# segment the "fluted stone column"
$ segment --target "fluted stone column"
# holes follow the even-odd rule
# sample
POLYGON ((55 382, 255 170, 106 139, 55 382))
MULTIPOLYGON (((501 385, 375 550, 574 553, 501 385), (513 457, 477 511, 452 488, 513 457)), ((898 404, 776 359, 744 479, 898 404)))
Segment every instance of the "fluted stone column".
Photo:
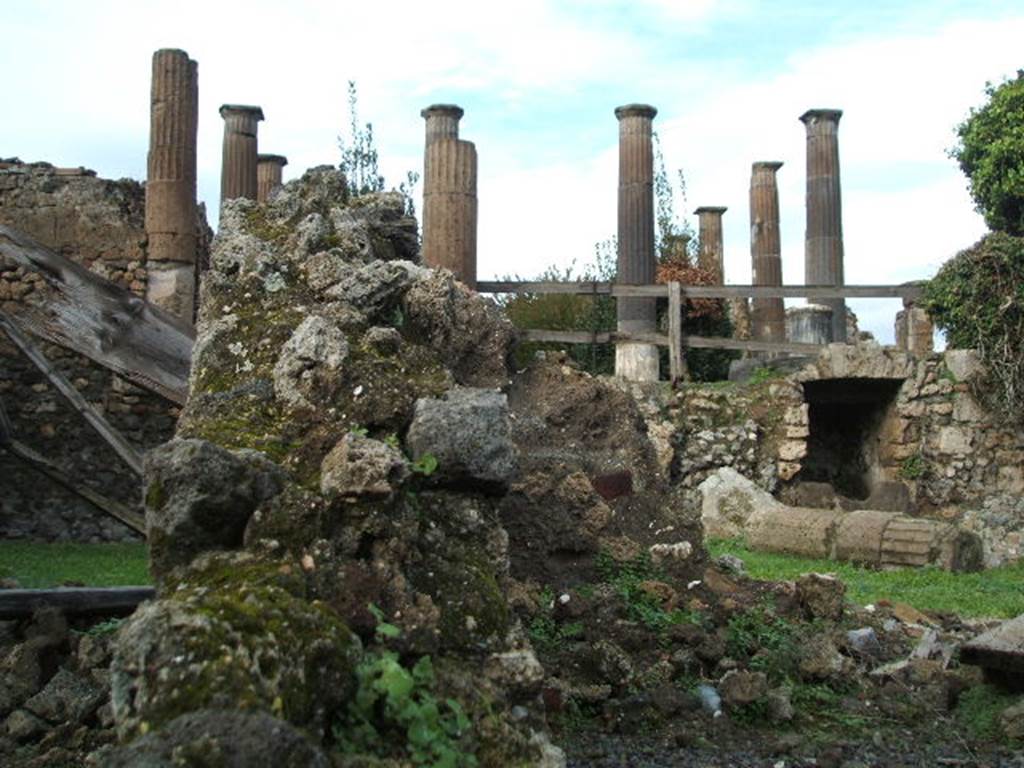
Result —
POLYGON ((150 145, 147 160, 145 223, 147 238, 147 300, 169 311, 189 323, 193 322, 195 295, 198 232, 197 227, 196 186, 197 163, 196 146, 198 110, 197 65, 183 50, 162 49, 154 52, 152 60, 150 145))
POLYGON ((428 267, 448 268, 460 281, 475 289, 477 270, 477 155, 474 143, 458 139, 458 126, 464 110, 454 105, 437 104, 423 109, 420 114, 425 120, 424 195, 422 259, 428 267))
MULTIPOLYGON (((753 162, 750 190, 751 252, 752 260, 752 284, 760 286, 782 286, 782 279, 778 192, 776 174, 783 162, 753 162)), ((752 303, 752 335, 756 341, 785 342, 785 316, 783 298, 753 298, 752 303)))
POLYGON ((226 200, 240 198, 257 200, 257 134, 258 122, 265 118, 259 106, 235 105, 224 104, 219 110, 224 122, 221 187, 221 204, 226 200))
MULTIPOLYGON (((842 228, 840 171, 838 147, 838 124, 843 111, 832 109, 811 109, 799 118, 805 124, 807 135, 806 237, 805 244, 805 284, 842 286, 844 282, 844 254, 842 228)), ((827 299, 819 302, 832 308, 833 341, 845 342, 847 337, 845 300, 841 299, 827 299)))
POLYGON ((702 268, 712 272, 716 275, 716 285, 724 285, 723 240, 722 215, 727 211, 727 207, 717 207, 705 206, 697 208, 694 212, 699 218, 699 244, 698 265, 702 268))
POLYGON ((268 200, 272 192, 282 185, 282 176, 283 168, 288 162, 286 156, 270 154, 257 154, 257 201, 262 203, 268 200))
MULTIPOLYGON (((653 160, 652 121, 658 111, 650 105, 632 104, 616 108, 615 114, 619 122, 618 248, 617 267, 617 282, 625 284, 651 284, 655 282, 656 263, 654 237, 653 160)), ((619 343, 616 347, 615 375, 629 380, 644 381, 657 381, 659 377, 659 357, 657 347, 649 344, 619 343)), ((656 298, 621 298, 617 299, 617 327, 620 332, 637 333, 652 333, 656 331, 656 298)))

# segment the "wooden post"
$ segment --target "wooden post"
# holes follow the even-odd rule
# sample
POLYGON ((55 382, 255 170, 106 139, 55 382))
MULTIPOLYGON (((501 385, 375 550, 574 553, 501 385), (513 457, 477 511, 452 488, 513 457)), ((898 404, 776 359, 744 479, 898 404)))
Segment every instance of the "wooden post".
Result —
POLYGON ((684 365, 682 331, 682 295, 680 283, 672 280, 669 284, 669 331, 670 381, 674 384, 683 378, 685 369, 684 365))
POLYGON ((0 620, 10 620, 30 617, 38 608, 49 607, 56 608, 66 615, 88 615, 127 616, 133 613, 140 603, 157 597, 155 588, 146 586, 123 586, 102 588, 80 587, 67 587, 48 589, 16 589, 0 591, 0 620))

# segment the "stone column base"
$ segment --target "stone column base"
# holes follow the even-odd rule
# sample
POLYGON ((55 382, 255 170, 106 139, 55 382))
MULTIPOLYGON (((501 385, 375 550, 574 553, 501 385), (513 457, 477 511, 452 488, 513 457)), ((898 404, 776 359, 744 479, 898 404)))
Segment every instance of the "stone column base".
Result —
POLYGON ((659 381, 659 351, 657 346, 648 344, 618 343, 616 347, 615 374, 619 378, 634 381, 659 381))

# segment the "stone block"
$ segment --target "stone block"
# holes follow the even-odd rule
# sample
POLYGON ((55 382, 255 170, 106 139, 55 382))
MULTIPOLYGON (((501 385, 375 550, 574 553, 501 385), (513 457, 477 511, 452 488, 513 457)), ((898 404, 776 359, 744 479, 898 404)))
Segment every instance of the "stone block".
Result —
POLYGON ((778 451, 778 456, 781 460, 790 462, 799 460, 803 458, 807 455, 807 442, 800 440, 789 440, 780 445, 778 451))
POLYGON ((832 574, 808 573, 800 576, 796 582, 796 593, 798 601, 808 618, 815 619, 819 618, 837 621, 842 618, 846 588, 844 582, 832 574))
POLYGON ((430 478, 446 485, 480 486, 484 489, 505 490, 516 471, 516 457, 511 435, 507 395, 491 390, 472 388, 456 388, 448 391, 441 399, 423 398, 417 400, 413 420, 407 435, 407 445, 414 459, 418 460, 428 454, 433 455, 437 462, 437 468, 430 478))
POLYGON ((962 422, 980 422, 987 421, 989 417, 985 410, 981 407, 970 393, 966 392, 962 392, 957 394, 954 398, 952 412, 954 420, 962 422))
POLYGON ((937 446, 939 452, 947 454, 960 455, 967 455, 971 450, 972 436, 970 432, 962 427, 958 426, 948 426, 940 428, 937 446))
POLYGON ((972 349, 947 349, 944 354, 944 360, 947 368, 957 381, 967 381, 983 374, 984 366, 977 351, 972 349))

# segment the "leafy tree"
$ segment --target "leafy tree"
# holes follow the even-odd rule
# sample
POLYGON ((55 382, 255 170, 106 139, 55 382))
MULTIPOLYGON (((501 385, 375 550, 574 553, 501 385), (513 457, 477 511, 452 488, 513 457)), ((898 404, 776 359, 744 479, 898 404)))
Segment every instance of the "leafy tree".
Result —
POLYGON ((970 191, 978 209, 991 229, 1024 236, 1024 70, 1019 70, 1015 79, 1006 81, 998 86, 986 85, 988 103, 977 109, 972 109, 967 119, 956 128, 960 143, 949 152, 970 180, 970 191))
POLYGON ((984 381, 975 382, 975 394, 1007 419, 1024 424, 1024 238, 995 231, 946 262, 935 277, 925 286, 925 308, 938 326, 944 330, 948 342, 952 347, 977 349, 986 363, 987 375, 984 381))

